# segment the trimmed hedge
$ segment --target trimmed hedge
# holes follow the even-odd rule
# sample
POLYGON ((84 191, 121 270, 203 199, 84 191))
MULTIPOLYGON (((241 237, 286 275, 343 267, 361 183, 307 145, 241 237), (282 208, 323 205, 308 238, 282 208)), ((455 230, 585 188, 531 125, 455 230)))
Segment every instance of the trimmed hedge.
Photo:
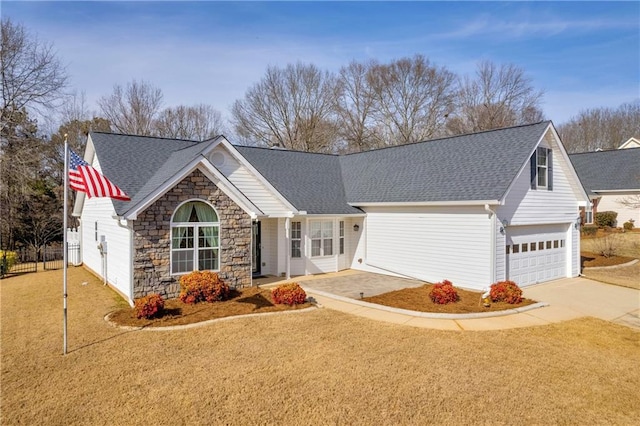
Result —
POLYGON ((135 300, 134 305, 135 312, 138 319, 145 318, 150 319, 158 315, 161 315, 164 309, 164 301, 161 295, 157 294, 151 294, 135 300))
POLYGON ((180 278, 180 285, 181 289, 179 297, 182 302, 189 304, 193 304, 205 301, 210 302, 221 301, 227 299, 229 295, 229 287, 219 278, 218 274, 208 271, 195 271, 185 275, 180 278))
POLYGON ((446 304, 456 302, 459 300, 459 297, 456 290, 451 282, 445 279, 444 281, 434 284, 430 292, 429 296, 432 301, 437 304, 446 304))
POLYGON ((279 304, 286 304, 288 305, 301 304, 305 303, 306 298, 306 294, 304 290, 296 283, 292 283, 290 284, 284 284, 277 287, 272 290, 271 293, 274 303, 279 304))
POLYGON ((615 227, 618 213, 613 211, 605 211, 596 213, 595 218, 595 222, 597 226, 602 228, 607 227, 615 227))

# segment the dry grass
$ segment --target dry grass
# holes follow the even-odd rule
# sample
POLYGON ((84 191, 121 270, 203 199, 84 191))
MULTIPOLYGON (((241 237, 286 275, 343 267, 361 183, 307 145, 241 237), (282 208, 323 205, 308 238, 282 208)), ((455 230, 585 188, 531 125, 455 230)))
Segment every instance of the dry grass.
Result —
POLYGON ((296 310, 311 307, 311 303, 290 306, 274 303, 269 290, 254 287, 238 290, 231 290, 228 300, 214 303, 208 303, 186 304, 177 299, 166 300, 163 315, 152 319, 137 319, 134 308, 126 307, 122 308, 110 314, 109 318, 111 322, 120 325, 136 327, 163 327, 196 323, 214 319, 241 315, 296 310))
POLYGON ((459 298, 458 302, 445 304, 439 304, 432 302, 429 296, 430 292, 433 287, 432 283, 423 286, 414 288, 407 288, 386 293, 380 295, 363 298, 364 301, 387 306, 422 312, 451 313, 469 313, 497 311, 517 308, 529 305, 536 302, 529 299, 523 299, 521 303, 515 304, 509 304, 505 302, 492 302, 489 307, 484 307, 481 301, 481 297, 482 293, 456 288, 459 298))
POLYGON ((65 424, 117 425, 154 424, 559 424, 639 424, 640 414, 637 393, 640 383, 640 334, 627 327, 589 318, 547 326, 491 332, 445 332, 382 323, 323 309, 297 314, 242 318, 192 329, 159 332, 119 330, 106 325, 102 317, 122 302, 81 268, 69 270, 69 355, 62 356, 62 303, 60 270, 1 280, 1 425, 65 424))
POLYGON ((587 269, 583 270, 583 274, 585 277, 606 283, 632 288, 640 290, 640 262, 638 262, 633 265, 611 269, 605 269, 597 270, 587 269))
POLYGON ((640 259, 640 231, 626 232, 605 232, 599 229, 595 237, 591 237, 583 236, 581 239, 581 250, 587 252, 596 252, 600 241, 608 236, 614 238, 618 249, 617 251, 617 255, 627 257, 636 258, 640 259))

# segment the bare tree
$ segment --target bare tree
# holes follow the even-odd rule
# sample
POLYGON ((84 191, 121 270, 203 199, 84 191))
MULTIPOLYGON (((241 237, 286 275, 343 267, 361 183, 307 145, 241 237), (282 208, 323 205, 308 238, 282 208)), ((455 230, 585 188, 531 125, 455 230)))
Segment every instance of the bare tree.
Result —
POLYGON ((437 67, 421 55, 417 55, 412 58, 403 58, 388 64, 372 66, 367 77, 375 99, 375 132, 378 136, 378 146, 401 144, 429 139, 443 133, 445 118, 452 111, 455 75, 443 67, 437 67))
POLYGON ((39 113, 49 112, 64 95, 63 91, 67 84, 67 75, 65 69, 56 56, 52 45, 39 41, 35 36, 29 35, 22 25, 12 23, 10 19, 4 17, 0 24, 0 72, 2 91, 2 109, 0 113, 0 125, 2 131, 12 123, 16 126, 22 119, 21 115, 23 110, 39 113))
POLYGON ((124 87, 115 84, 112 95, 102 97, 97 101, 104 117, 111 122, 116 131, 124 133, 148 136, 153 134, 153 124, 162 104, 163 95, 161 90, 142 80, 138 81, 135 79, 124 87))
POLYGON ((447 128, 451 134, 462 134, 542 121, 543 116, 540 104, 544 92, 534 89, 530 78, 526 76, 524 70, 512 64, 503 64, 499 66, 489 61, 482 61, 477 66, 476 75, 474 79, 467 76, 458 79, 458 91, 456 99, 456 111, 450 117, 447 123, 447 128))
POLYGON ((329 152, 334 150, 337 138, 334 108, 338 92, 335 76, 321 71, 316 66, 298 63, 285 68, 269 67, 263 79, 248 90, 243 99, 235 102, 232 108, 233 123, 238 134, 245 142, 305 151, 322 152, 329 152))
POLYGON ((185 106, 181 105, 174 108, 167 108, 159 114, 153 125, 153 133, 158 136, 172 138, 198 140, 200 141, 212 138, 223 133, 224 129, 224 125, 221 113, 209 105, 200 104, 193 106, 185 106))
POLYGON ((336 109, 340 122, 340 135, 346 144, 346 152, 360 152, 375 148, 380 137, 375 134, 374 114, 376 110, 376 99, 369 81, 369 76, 371 69, 378 65, 375 61, 360 63, 353 61, 347 66, 341 68, 338 78, 339 86, 339 95, 337 99, 336 109))
POLYGON ((583 110, 567 122, 558 126, 558 132, 567 150, 571 153, 594 151, 598 149, 616 149, 630 137, 640 137, 640 99, 630 103, 623 104, 616 108, 609 108, 605 107, 583 110))

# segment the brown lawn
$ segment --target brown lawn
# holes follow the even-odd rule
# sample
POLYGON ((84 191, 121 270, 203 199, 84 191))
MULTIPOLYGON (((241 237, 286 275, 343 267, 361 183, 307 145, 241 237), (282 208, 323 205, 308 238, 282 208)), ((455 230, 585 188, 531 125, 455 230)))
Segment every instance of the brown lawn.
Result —
POLYGON ((375 296, 363 298, 364 301, 387 306, 423 312, 448 313, 467 313, 488 312, 512 309, 529 305, 536 302, 529 299, 523 299, 521 303, 515 304, 509 304, 505 302, 492 302, 489 307, 485 307, 481 302, 481 293, 456 288, 459 298, 457 302, 445 304, 436 304, 430 299, 429 294, 434 285, 428 284, 423 286, 414 288, 407 288, 375 296))
POLYGON ((589 318, 545 326, 486 332, 429 330, 384 323, 325 309, 282 315, 243 317, 191 329, 154 332, 149 329, 130 331, 110 327, 102 317, 121 306, 121 300, 82 268, 69 270, 69 355, 62 356, 62 296, 60 271, 49 271, 0 280, 1 368, 0 425, 47 425, 236 424, 639 424, 640 412, 636 393, 640 386, 640 333, 624 326, 589 318))
POLYGON ((587 237, 583 236, 581 239, 583 275, 589 278, 603 282, 633 288, 640 289, 640 262, 630 266, 624 266, 608 269, 594 270, 589 268, 593 267, 612 266, 620 265, 636 259, 640 259, 640 232, 636 229, 632 232, 605 232, 600 229, 595 237, 587 237), (618 250, 618 255, 607 258, 598 255, 594 253, 598 246, 598 240, 608 237, 614 239, 614 243, 618 250))
POLYGON ((109 314, 109 320, 118 325, 137 327, 163 327, 196 323, 214 319, 240 315, 287 311, 307 308, 312 306, 311 303, 290 306, 274 303, 269 290, 254 287, 238 290, 231 290, 228 300, 214 303, 208 303, 186 304, 177 299, 165 301, 164 313, 152 319, 137 319, 135 310, 127 306, 109 314))

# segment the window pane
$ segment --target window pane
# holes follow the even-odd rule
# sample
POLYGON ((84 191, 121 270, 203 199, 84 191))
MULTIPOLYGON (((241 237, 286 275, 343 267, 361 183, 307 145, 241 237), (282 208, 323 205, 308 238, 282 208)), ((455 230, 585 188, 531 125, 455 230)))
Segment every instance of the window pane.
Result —
POLYGON ((340 221, 339 224, 339 236, 342 237, 344 236, 344 221, 340 221))
POLYGON ((546 167, 538 167, 537 171, 538 173, 537 180, 539 188, 540 187, 546 187, 547 185, 547 171, 546 167))
POLYGON ((528 245, 527 243, 523 243, 521 246, 521 250, 523 253, 528 252, 528 245))
POLYGON ((193 250, 176 251, 178 250, 172 252, 172 273, 178 273, 189 272, 193 271, 193 250))
POLYGON ((300 240, 292 240, 291 243, 291 257, 294 258, 299 258, 301 257, 300 240))
POLYGON ((540 166, 546 166, 547 164, 547 149, 545 148, 538 148, 537 151, 537 164, 540 166))
POLYGON ((193 248, 194 241, 193 240, 193 227, 173 227, 172 230, 172 248, 176 249, 183 248, 181 249, 189 248, 193 248))
POLYGON ((344 238, 340 238, 339 241, 339 254, 344 254, 344 238))
POLYGON ((536 244, 537 243, 534 242, 530 243, 530 251, 536 251, 536 244))
POLYGON ((554 248, 558 248, 559 246, 559 242, 558 240, 554 240, 553 245, 554 248))
POLYGON ((292 222, 291 225, 291 237, 294 239, 300 239, 301 237, 301 222, 292 222))
POLYGON ((329 221, 330 222, 322 222, 322 237, 325 238, 332 238, 333 234, 333 223, 329 221))
POLYGON ((506 245, 506 254, 510 254, 510 245, 506 245))
POLYGON ((199 254, 198 265, 198 270, 218 270, 218 258, 217 254, 219 249, 202 249, 198 250, 199 254))
POLYGON ((551 249, 552 247, 552 243, 551 241, 547 241, 546 244, 546 249, 551 249))
POLYGON ((560 247, 562 247, 562 249, 565 245, 565 240, 560 240, 560 247))
POLYGON ((320 256, 321 252, 321 240, 317 239, 318 240, 312 240, 311 243, 312 252, 311 255, 314 256, 320 256))
POLYGON ((538 249, 540 250, 544 250, 544 241, 543 243, 542 241, 538 243, 538 249))
POLYGON ((218 227, 210 226, 205 227, 199 227, 198 233, 199 237, 198 242, 200 248, 211 247, 218 247, 218 227))
POLYGON ((321 229, 321 222, 311 222, 310 230, 310 234, 311 238, 319 238, 322 236, 321 229))
POLYGON ((515 254, 519 253, 519 244, 514 244, 512 247, 513 253, 515 254))
POLYGON ((324 251, 324 255, 326 256, 331 255, 333 254, 332 239, 324 239, 323 241, 324 251))

